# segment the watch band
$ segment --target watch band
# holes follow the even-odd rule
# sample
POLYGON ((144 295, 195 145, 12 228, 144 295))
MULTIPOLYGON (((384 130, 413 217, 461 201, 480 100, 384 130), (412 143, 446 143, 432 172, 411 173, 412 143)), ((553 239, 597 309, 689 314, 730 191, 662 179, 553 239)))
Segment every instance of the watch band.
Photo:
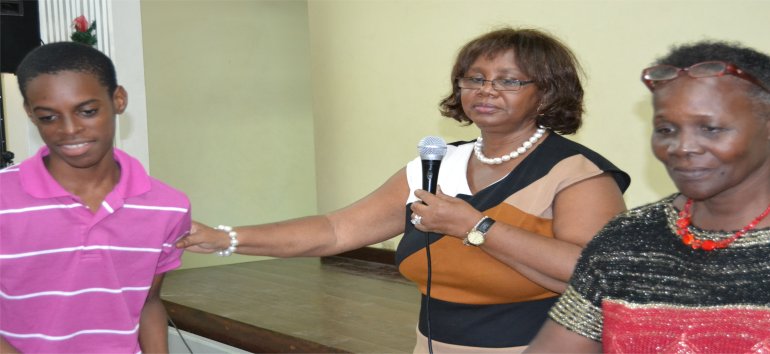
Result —
POLYGON ((495 223, 494 219, 488 217, 484 217, 477 225, 474 229, 480 232, 484 235, 488 232, 491 226, 495 223))
POLYGON ((489 219, 489 217, 487 216, 482 216, 482 218, 467 232, 469 233, 475 231, 477 231, 479 227, 485 220, 489 219))

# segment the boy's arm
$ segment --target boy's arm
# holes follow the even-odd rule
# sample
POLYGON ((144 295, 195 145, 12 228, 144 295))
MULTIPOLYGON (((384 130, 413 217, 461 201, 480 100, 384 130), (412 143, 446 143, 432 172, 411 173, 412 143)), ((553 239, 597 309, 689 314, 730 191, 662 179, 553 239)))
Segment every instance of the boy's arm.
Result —
POLYGON ((147 298, 141 313, 139 332, 139 341, 143 353, 168 353, 168 338, 167 315, 163 304, 160 297, 161 286, 163 281, 164 274, 157 274, 155 276, 147 298))
POLYGON ((8 343, 4 338, 0 337, 0 353, 4 354, 19 353, 21 352, 17 350, 17 349, 8 343))

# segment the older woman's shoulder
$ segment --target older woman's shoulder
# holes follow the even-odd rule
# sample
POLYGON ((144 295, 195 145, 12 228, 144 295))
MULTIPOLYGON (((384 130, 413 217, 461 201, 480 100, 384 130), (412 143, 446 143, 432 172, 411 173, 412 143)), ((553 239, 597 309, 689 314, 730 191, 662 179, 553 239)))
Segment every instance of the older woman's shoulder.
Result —
POLYGON ((639 206, 619 214, 615 219, 622 219, 626 221, 635 220, 643 222, 648 221, 652 218, 658 218, 665 215, 665 210, 672 207, 672 201, 679 195, 675 193, 657 201, 639 206))
POLYGON ((639 247, 644 248, 648 245, 656 243, 656 239, 667 239, 671 237, 669 226, 668 216, 672 211, 672 201, 678 194, 673 194, 658 201, 636 207, 617 215, 605 225, 588 245, 592 252, 599 252, 603 250, 615 250, 619 248, 627 250, 639 247))

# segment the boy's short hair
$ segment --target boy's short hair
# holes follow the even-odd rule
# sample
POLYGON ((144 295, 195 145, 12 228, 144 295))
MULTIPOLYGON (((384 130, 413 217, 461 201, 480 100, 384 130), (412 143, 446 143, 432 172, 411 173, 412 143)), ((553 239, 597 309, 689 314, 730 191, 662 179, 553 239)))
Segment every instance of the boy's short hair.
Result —
POLYGON ((16 74, 19 88, 24 99, 26 101, 26 91, 28 83, 41 74, 54 74, 64 71, 72 71, 93 74, 108 90, 109 96, 113 95, 117 87, 117 81, 115 68, 110 58, 100 51, 90 46, 75 42, 57 42, 40 46, 28 53, 18 66, 16 74))

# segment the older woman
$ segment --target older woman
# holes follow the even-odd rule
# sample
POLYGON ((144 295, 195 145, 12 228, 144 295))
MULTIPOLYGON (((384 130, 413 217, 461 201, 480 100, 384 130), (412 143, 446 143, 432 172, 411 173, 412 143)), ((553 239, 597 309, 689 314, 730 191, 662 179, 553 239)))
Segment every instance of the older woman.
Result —
POLYGON ((676 48, 655 66, 644 70, 642 79, 652 92, 654 108, 652 146, 655 155, 666 167, 679 192, 658 202, 634 209, 613 220, 585 249, 569 287, 550 313, 551 318, 530 348, 532 352, 574 352, 697 353, 767 353, 770 349, 770 154, 770 57, 739 45, 719 42, 702 42, 676 48))
POLYGON ((472 40, 460 52, 451 75, 453 91, 440 103, 443 115, 477 126, 482 134, 476 141, 451 144, 442 162, 436 196, 421 189, 420 159, 415 159, 368 196, 343 209, 328 214, 263 225, 238 227, 225 233, 202 225, 178 245, 197 252, 237 253, 283 257, 331 255, 383 241, 404 233, 396 254, 400 271, 416 283, 424 294, 418 330, 417 353, 434 347, 437 352, 478 352, 483 349, 509 352, 515 347, 526 345, 546 318, 547 311, 568 280, 582 248, 609 219, 626 208, 621 197, 629 182, 628 176, 599 155, 556 134, 574 133, 581 123, 582 93, 577 62, 569 49, 555 39, 537 30, 501 29, 472 40), (426 244, 430 244, 432 269, 426 269, 426 244))

